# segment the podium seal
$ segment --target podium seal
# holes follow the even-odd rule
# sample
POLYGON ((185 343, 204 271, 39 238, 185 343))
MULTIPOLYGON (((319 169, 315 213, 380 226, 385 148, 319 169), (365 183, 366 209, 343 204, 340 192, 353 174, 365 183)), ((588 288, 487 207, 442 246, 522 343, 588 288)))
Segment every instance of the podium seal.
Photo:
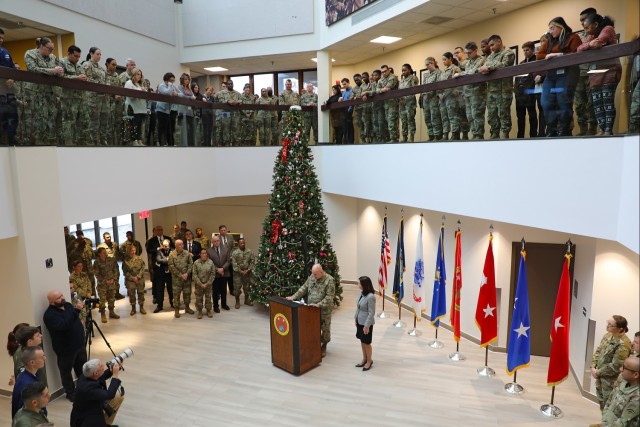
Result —
POLYGON ((281 313, 277 313, 274 315, 273 322, 274 326, 276 330, 280 335, 285 336, 289 333, 290 329, 290 326, 288 321, 286 317, 281 313))

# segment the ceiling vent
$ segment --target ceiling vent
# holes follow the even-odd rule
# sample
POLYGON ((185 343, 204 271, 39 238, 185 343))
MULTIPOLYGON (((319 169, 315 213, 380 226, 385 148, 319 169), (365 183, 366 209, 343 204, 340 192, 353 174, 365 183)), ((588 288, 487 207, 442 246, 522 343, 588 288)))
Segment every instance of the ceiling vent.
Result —
POLYGON ((450 21, 454 19, 453 18, 438 16, 433 16, 421 22, 423 23, 433 25, 439 25, 450 21))

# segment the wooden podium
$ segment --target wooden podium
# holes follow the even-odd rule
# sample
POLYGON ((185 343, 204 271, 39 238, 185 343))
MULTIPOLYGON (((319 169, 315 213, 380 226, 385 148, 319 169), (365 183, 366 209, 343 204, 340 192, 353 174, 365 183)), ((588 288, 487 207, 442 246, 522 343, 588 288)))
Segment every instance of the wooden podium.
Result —
POLYGON ((307 306, 276 296, 268 297, 270 309, 269 321, 270 325, 271 346, 272 364, 295 375, 303 374, 321 363, 321 349, 320 308, 307 306))

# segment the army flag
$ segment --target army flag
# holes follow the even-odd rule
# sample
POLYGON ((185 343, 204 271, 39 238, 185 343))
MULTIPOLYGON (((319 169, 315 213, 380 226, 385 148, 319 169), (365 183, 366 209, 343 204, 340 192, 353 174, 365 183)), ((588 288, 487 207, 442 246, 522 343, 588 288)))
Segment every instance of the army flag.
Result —
POLYGON ((568 252, 565 256, 553 317, 550 336, 551 342, 551 349, 548 372, 547 385, 552 386, 560 384, 568 377, 569 371, 569 341, 570 319, 570 279, 569 268, 571 255, 568 252))
POLYGON ((519 369, 528 367, 530 363, 530 319, 528 289, 528 283, 526 269, 526 254, 523 249, 520 254, 520 261, 512 317, 507 354, 507 373, 510 375, 519 369))
POLYGON ((431 322, 434 327, 438 328, 440 319, 446 315, 446 273, 444 249, 444 225, 442 225, 440 230, 435 271, 433 294, 431 312, 431 322))
POLYGON ((378 278, 379 291, 379 295, 382 295, 382 292, 387 288, 388 284, 388 265, 391 261, 390 252, 390 245, 387 227, 387 216, 386 213, 383 220, 381 242, 380 262, 378 278))
POLYGON ((400 304, 404 295, 404 289, 403 276, 406 269, 405 263, 404 240, 404 228, 403 224, 404 218, 401 216, 400 226, 398 235, 396 259, 394 275, 393 292, 393 296, 398 304, 400 304))
POLYGON ((484 264, 475 317, 475 322, 481 332, 480 346, 485 347, 493 341, 497 339, 497 314, 495 274, 495 269, 493 252, 492 247, 492 235, 490 235, 489 244, 484 264))
POLYGON ((421 217, 416 247, 416 259, 414 268, 413 305, 414 312, 417 319, 419 322, 421 319, 422 313, 426 311, 424 289, 424 266, 423 251, 422 232, 423 226, 422 217, 421 217))
POLYGON ((461 231, 457 230, 455 235, 456 239, 455 253, 454 278, 452 288, 452 295, 450 315, 450 320, 454 333, 454 338, 456 342, 460 342, 460 314, 461 292, 462 284, 461 261, 461 231))

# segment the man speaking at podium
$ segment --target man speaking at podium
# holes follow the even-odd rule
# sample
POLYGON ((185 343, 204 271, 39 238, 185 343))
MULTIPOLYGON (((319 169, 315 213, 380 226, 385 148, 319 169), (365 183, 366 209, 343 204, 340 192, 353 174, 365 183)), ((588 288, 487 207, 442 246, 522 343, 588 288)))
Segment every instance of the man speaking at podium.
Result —
POLYGON ((306 295, 308 305, 321 308, 321 351, 322 357, 326 357, 326 350, 327 344, 331 339, 330 327, 331 323, 331 317, 335 292, 335 281, 333 277, 325 272, 320 264, 314 264, 311 270, 311 274, 305 282, 294 295, 287 297, 288 300, 297 300, 306 295))

